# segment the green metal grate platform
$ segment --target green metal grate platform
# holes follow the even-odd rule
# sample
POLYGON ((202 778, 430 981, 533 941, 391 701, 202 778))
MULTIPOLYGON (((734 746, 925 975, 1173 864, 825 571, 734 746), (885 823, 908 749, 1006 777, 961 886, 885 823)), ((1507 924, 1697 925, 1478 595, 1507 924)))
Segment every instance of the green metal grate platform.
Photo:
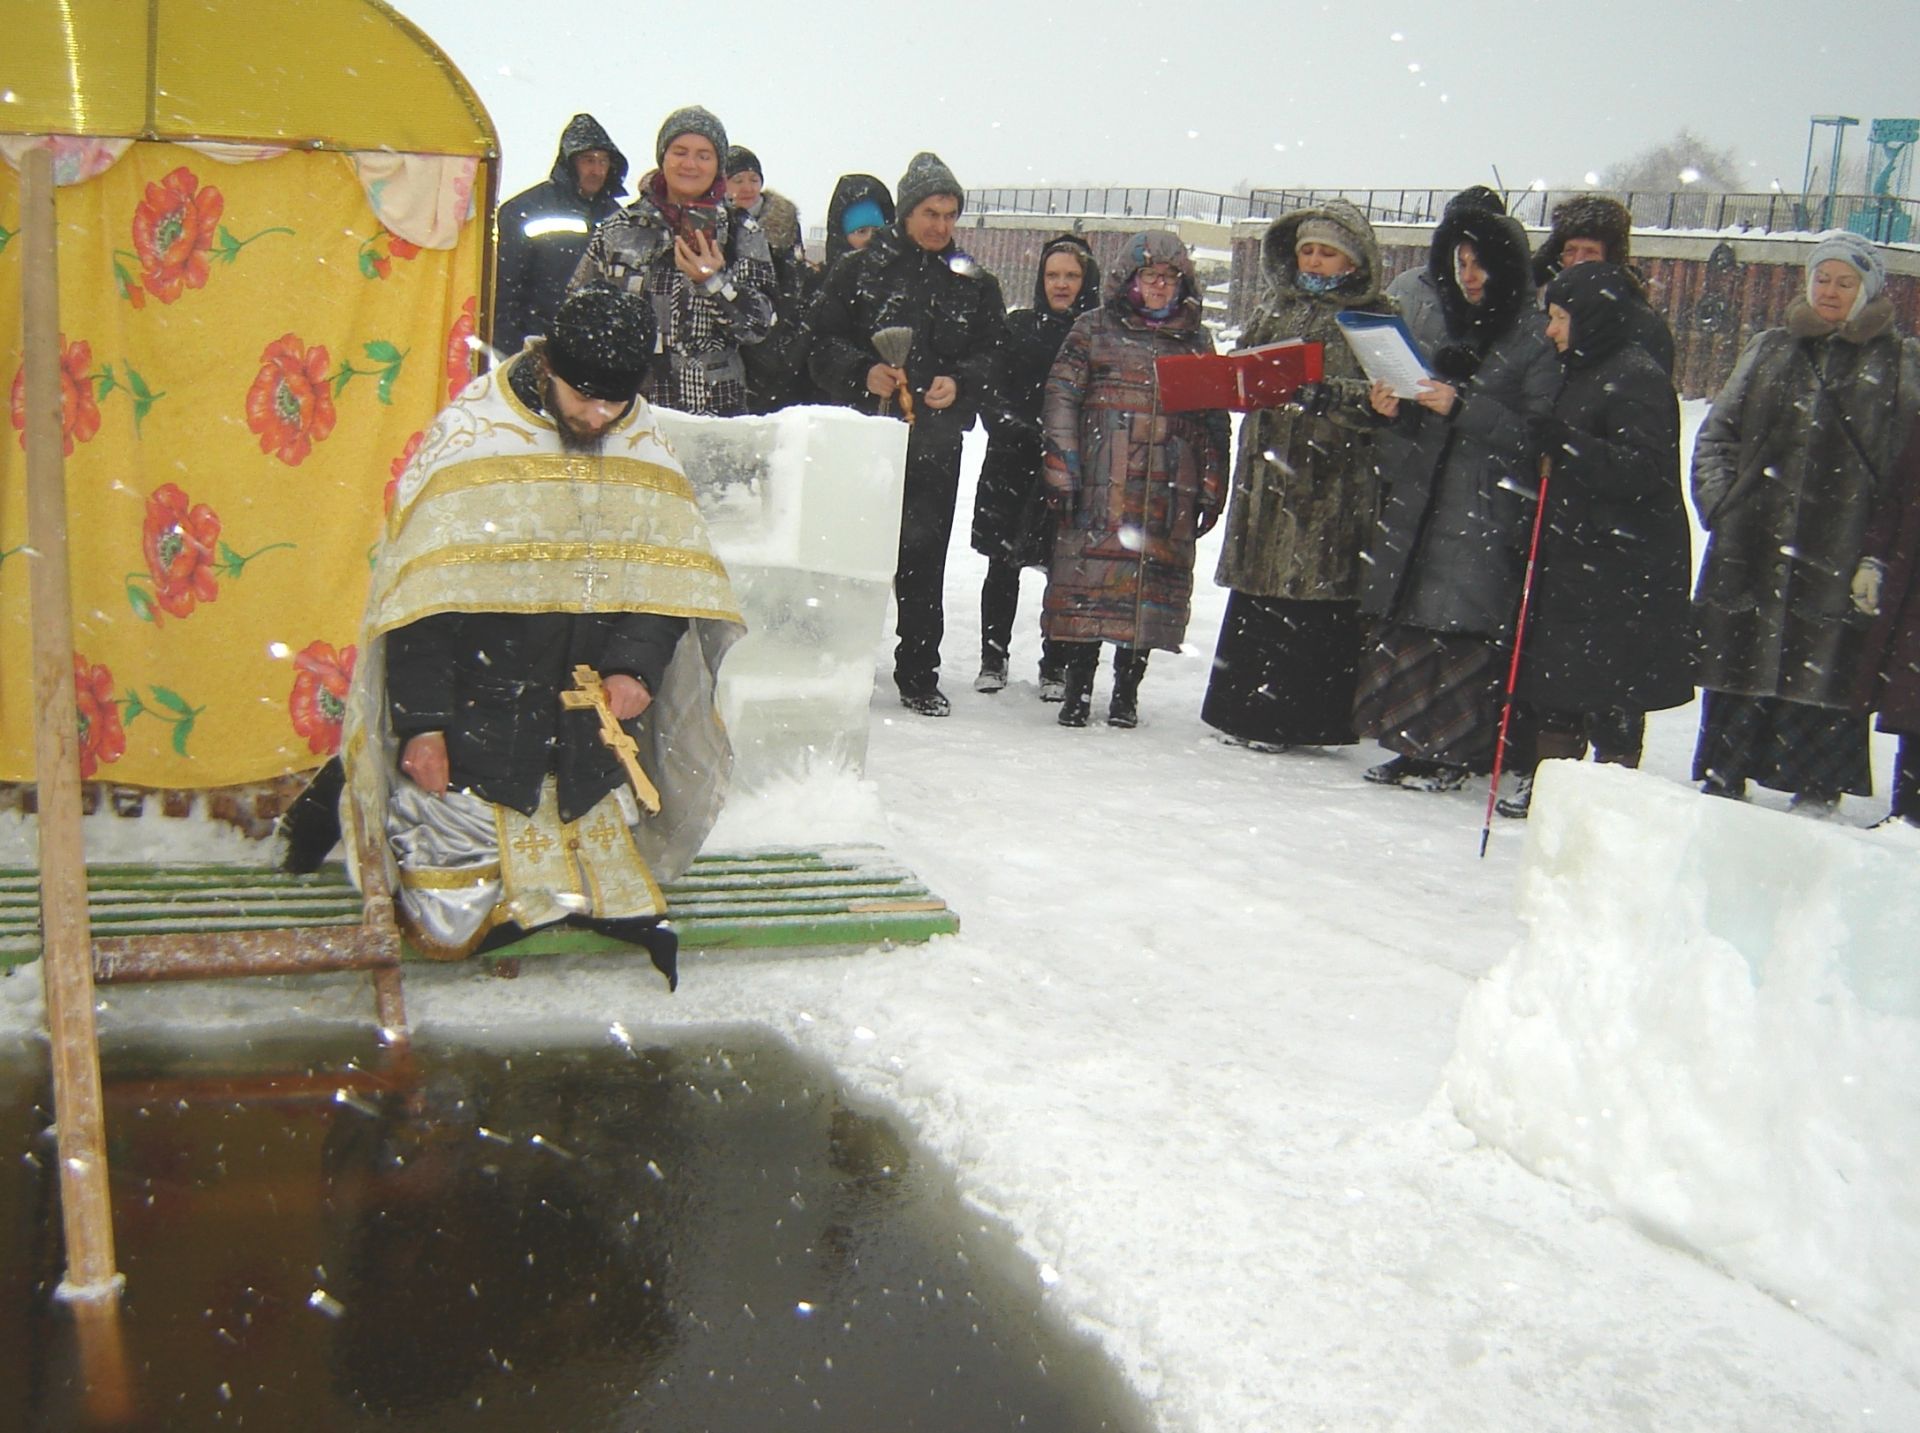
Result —
MULTIPOLYGON (((959 918, 909 871, 876 847, 855 846, 818 851, 764 851, 702 855, 681 878, 663 887, 685 951, 908 944, 959 931, 959 918)), ((217 934, 296 928, 359 927, 362 901, 338 864, 306 877, 242 865, 100 865, 88 872, 90 921, 95 938, 217 934)), ((0 867, 0 966, 32 961, 40 954, 37 871, 0 867)), ((555 928, 538 931, 481 959, 630 949, 588 931, 555 928)))

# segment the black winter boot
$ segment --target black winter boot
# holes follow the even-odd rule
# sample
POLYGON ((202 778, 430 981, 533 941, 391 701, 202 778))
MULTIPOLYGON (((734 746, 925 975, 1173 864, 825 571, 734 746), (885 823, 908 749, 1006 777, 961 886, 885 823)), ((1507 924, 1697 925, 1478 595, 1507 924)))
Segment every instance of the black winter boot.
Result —
POLYGON ((1099 644, 1087 643, 1070 647, 1065 666, 1065 691, 1057 724, 1068 727, 1085 727, 1089 724, 1092 689, 1097 669, 1099 644))
POLYGON ((287 844, 280 868, 287 873, 310 874, 317 871, 340 840, 342 833, 339 811, 339 803, 344 785, 344 769, 340 759, 336 756, 318 769, 307 786, 279 818, 278 829, 287 844))
POLYGON ((660 918, 652 917, 613 918, 608 919, 581 917, 578 922, 588 929, 646 950, 655 968, 667 979, 670 993, 677 990, 677 962, 678 940, 677 932, 660 918))
POLYGON ((1109 710, 1109 724, 1117 728, 1132 729, 1138 725, 1138 689, 1148 663, 1149 652, 1122 646, 1116 650, 1114 687, 1109 710))

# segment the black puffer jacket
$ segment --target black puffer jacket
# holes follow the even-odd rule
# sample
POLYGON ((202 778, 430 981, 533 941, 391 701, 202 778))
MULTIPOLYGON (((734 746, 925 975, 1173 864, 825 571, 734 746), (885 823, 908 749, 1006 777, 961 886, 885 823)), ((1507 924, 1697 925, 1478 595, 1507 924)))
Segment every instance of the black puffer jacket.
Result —
POLYGON ((1042 474, 1041 406, 1048 374, 1077 316, 1100 305, 1100 272, 1091 250, 1079 237, 1067 233, 1048 240, 1042 249, 1031 308, 1010 311, 990 395, 982 410, 990 438, 977 485, 971 535, 973 550, 994 559, 1016 565, 1045 567, 1050 559, 1055 521, 1047 507, 1042 474), (1045 266, 1052 256, 1065 251, 1078 258, 1085 274, 1080 292, 1065 313, 1051 310, 1045 292, 1045 266))
POLYGON ((879 231, 866 249, 849 255, 829 270, 811 313, 810 371, 814 380, 831 401, 870 408, 874 401, 866 387, 867 373, 879 360, 871 344, 872 335, 883 328, 906 325, 915 332, 905 366, 920 423, 958 436, 971 426, 992 384, 997 352, 1005 334, 1005 309, 998 281, 951 242, 937 254, 920 248, 897 223, 879 231), (939 375, 954 378, 960 391, 953 405, 934 411, 922 402, 928 385, 939 375))
POLYGON ((1690 536, 1680 478, 1678 399, 1670 381, 1635 336, 1633 277, 1614 265, 1590 263, 1567 270, 1550 284, 1545 298, 1570 313, 1571 339, 1562 360, 1566 374, 1542 439, 1551 467, 1534 590, 1517 691, 1543 710, 1591 713, 1614 706, 1646 712, 1682 705, 1693 697, 1689 628, 1690 536))
POLYGON ((618 211, 629 163, 593 115, 575 114, 563 132, 550 178, 502 203, 498 212, 497 303, 492 342, 506 357, 518 352, 528 337, 543 333, 562 300, 596 225, 618 211), (580 153, 596 149, 608 152, 612 165, 605 185, 591 198, 580 193, 572 162, 580 153))
POLYGON ((1457 388, 1459 400, 1445 417, 1402 399, 1397 419, 1382 428, 1374 449, 1385 494, 1384 508, 1364 571, 1363 610, 1382 619, 1430 631, 1500 638, 1508 632, 1515 612, 1532 508, 1526 497, 1537 487, 1538 428, 1549 412, 1562 375, 1554 349, 1544 336, 1544 318, 1533 306, 1525 231, 1508 217, 1470 209, 1450 213, 1436 229, 1427 269, 1440 296, 1444 339, 1429 356, 1439 377, 1457 388), (1472 244, 1489 275, 1482 303, 1469 304, 1454 273, 1455 251, 1462 242, 1472 244))

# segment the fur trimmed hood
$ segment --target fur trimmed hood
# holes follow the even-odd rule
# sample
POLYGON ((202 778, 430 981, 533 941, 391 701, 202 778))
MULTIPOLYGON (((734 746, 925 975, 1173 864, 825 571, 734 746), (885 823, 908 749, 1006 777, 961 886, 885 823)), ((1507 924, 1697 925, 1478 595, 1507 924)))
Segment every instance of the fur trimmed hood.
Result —
POLYGON ((1445 215, 1433 234, 1427 270, 1438 294, 1448 342, 1433 355, 1435 371, 1454 383, 1472 375, 1488 348, 1520 320, 1532 297, 1529 241, 1523 227, 1509 216, 1462 208, 1445 215), (1481 304, 1470 304, 1461 288, 1455 270, 1455 251, 1462 244, 1471 244, 1488 277, 1481 304))
POLYGON ((1381 265, 1377 238, 1364 213, 1354 205, 1337 197, 1317 207, 1291 212, 1273 221, 1263 238, 1261 250, 1262 270, 1271 286, 1284 292, 1295 289, 1299 270, 1296 252, 1301 227, 1308 222, 1331 224, 1341 232, 1358 263, 1357 279, 1326 296, 1329 301, 1347 307, 1377 302, 1381 292, 1381 265))

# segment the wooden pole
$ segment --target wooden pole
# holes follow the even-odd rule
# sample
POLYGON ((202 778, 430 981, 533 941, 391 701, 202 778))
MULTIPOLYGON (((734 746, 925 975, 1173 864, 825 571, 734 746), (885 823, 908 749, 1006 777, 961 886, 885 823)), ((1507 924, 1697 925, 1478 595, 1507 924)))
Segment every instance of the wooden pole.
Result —
POLYGON ((115 1263, 96 1034, 79 772, 64 478, 54 186, 50 145, 28 149, 22 171, 24 382, 30 601, 33 647, 43 978, 51 1043, 62 1213, 68 1270, 58 1292, 63 1299, 116 1301, 122 1281, 115 1263))

